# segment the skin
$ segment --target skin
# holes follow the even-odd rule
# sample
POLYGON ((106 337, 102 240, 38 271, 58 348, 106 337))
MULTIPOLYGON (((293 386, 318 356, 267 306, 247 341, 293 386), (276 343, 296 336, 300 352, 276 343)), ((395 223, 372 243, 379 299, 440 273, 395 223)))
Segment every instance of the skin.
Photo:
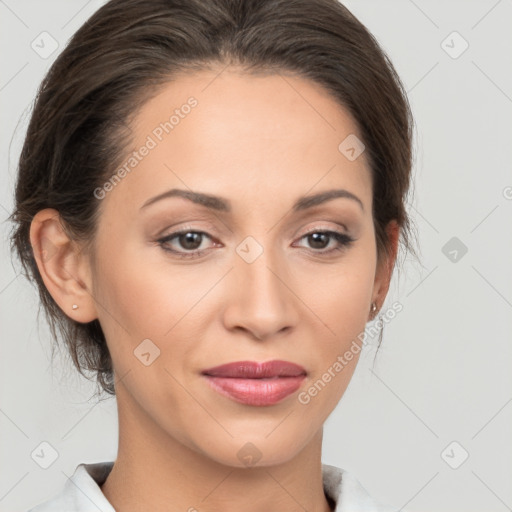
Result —
MULTIPOLYGON (((387 228, 393 255, 378 262, 372 213, 372 186, 366 154, 350 162, 337 148, 350 133, 362 138, 352 117, 320 85, 292 75, 251 76, 233 67, 179 76, 140 109, 132 124, 134 150, 140 148, 155 128, 193 95, 199 104, 128 174, 100 201, 101 215, 93 251, 87 252, 64 233, 56 210, 44 209, 34 217, 30 231, 32 245, 40 249, 48 239, 53 247, 52 258, 36 257, 45 285, 64 312, 79 322, 100 320, 114 364, 119 421, 119 451, 114 467, 101 491, 120 512, 184 510, 217 511, 305 510, 327 512, 330 508, 323 492, 321 468, 322 427, 348 386, 358 360, 357 355, 307 404, 300 403, 297 396, 318 380, 364 329, 373 300, 380 307, 388 291, 400 231, 394 220, 387 228), (259 407, 241 404, 210 389, 199 371, 238 360, 266 361, 278 358, 302 365, 308 373, 300 389, 276 405, 259 407), (184 259, 165 251, 156 240, 184 228, 209 234, 200 241, 201 257, 184 259), (174 187, 223 197, 231 202, 232 213, 220 212, 179 197, 164 199, 140 210, 146 201, 174 187), (347 189, 361 200, 363 207, 349 198, 336 198, 295 214, 291 206, 300 197, 331 189, 347 189), (339 251, 326 252, 341 245, 332 237, 318 243, 304 235, 326 230, 349 234, 355 242, 339 251), (160 349, 160 355, 147 367, 133 354, 139 343, 148 338, 160 349), (264 250, 250 265, 236 253, 237 246, 250 235, 264 250), (261 458, 250 467, 236 455, 251 442, 261 458)), ((166 246, 183 252, 194 252, 176 238, 166 246)))

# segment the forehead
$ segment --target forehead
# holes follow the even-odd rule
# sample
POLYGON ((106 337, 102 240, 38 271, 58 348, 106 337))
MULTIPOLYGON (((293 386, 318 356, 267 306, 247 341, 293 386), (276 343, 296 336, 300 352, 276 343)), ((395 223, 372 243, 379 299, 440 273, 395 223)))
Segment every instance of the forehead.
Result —
POLYGON ((351 189, 360 196, 371 193, 368 189, 370 182, 365 153, 351 162, 339 149, 340 144, 349 137, 361 138, 359 128, 351 116, 323 87, 312 81, 288 74, 251 75, 236 68, 221 69, 183 74, 162 86, 158 93, 141 108, 132 122, 133 140, 132 150, 139 153, 144 146, 149 147, 121 184, 139 205, 149 197, 176 186, 224 195, 230 191, 249 197, 252 192, 276 200, 276 193, 289 193, 293 196, 303 195, 317 183, 319 190, 335 185, 351 189))
MULTIPOLYGON (((172 139, 182 142, 190 139, 183 127, 193 130, 196 136, 208 136, 208 140, 201 140, 203 145, 213 138, 214 142, 222 140, 232 143, 241 141, 257 143, 263 141, 267 144, 299 143, 306 140, 312 145, 333 145, 336 150, 340 140, 351 134, 355 134, 361 138, 357 124, 349 113, 320 85, 308 79, 290 74, 250 74, 239 68, 206 70, 182 74, 163 86, 156 95, 141 108, 133 124, 135 134, 139 140, 176 114, 180 118, 172 120, 172 139), (198 105, 191 109, 185 107, 192 97, 198 105)), ((224 149, 230 145, 223 144, 224 149)))

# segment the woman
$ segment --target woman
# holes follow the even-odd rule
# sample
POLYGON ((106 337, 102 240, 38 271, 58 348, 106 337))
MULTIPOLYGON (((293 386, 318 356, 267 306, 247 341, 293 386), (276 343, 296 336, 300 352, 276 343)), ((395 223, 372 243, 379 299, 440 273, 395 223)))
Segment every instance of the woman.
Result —
POLYGON ((37 283, 50 326, 64 339, 79 372, 93 372, 102 390, 116 395, 119 418, 119 451, 115 461, 79 465, 61 493, 31 511, 83 511, 91 509, 116 512, 179 510, 381 511, 390 509, 371 498, 351 473, 321 463, 322 426, 345 392, 358 360, 366 323, 375 318, 387 294, 400 243, 410 251, 410 221, 405 207, 412 164, 412 117, 406 95, 391 63, 370 33, 345 7, 333 0, 112 0, 99 9, 76 33, 42 82, 21 155, 16 193, 14 246, 30 277, 37 283))

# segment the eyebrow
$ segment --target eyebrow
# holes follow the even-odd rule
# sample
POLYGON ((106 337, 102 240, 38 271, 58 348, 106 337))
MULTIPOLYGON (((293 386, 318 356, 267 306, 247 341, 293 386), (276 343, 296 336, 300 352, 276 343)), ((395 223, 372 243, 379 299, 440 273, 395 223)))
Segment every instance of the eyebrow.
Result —
MULTIPOLYGON (((216 196, 198 192, 179 189, 171 189, 146 201, 141 208, 142 209, 161 200, 173 197, 181 197, 208 208, 224 212, 231 212, 232 209, 230 201, 224 198, 216 196)), ((344 189, 332 189, 312 195, 300 197, 294 204, 292 208, 294 212, 304 210, 318 205, 330 200, 337 198, 344 198, 352 200, 358 203, 364 212, 364 206, 361 200, 354 194, 344 189)))

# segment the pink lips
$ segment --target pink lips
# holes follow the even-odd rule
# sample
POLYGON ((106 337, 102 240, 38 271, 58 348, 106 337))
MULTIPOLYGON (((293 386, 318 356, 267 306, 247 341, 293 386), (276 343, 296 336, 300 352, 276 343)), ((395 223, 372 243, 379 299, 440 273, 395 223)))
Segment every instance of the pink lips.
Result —
POLYGON ((205 370, 201 372, 207 379, 212 388, 236 401, 248 405, 259 406, 274 405, 298 389, 306 375, 306 371, 302 366, 286 361, 274 360, 262 363, 250 361, 240 361, 226 364, 205 370))

